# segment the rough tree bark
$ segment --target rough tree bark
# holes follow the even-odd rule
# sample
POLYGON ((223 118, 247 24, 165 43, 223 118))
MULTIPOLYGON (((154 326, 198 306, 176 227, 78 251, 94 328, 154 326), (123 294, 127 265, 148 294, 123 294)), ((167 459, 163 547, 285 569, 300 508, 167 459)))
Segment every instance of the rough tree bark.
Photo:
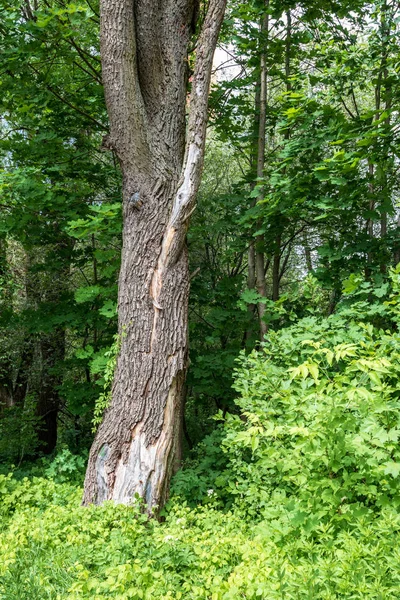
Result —
POLYGON ((209 0, 208 9, 197 44, 188 122, 186 127, 188 60, 189 43, 193 32, 193 20, 198 11, 198 0, 101 0, 101 48, 105 93, 110 122, 110 134, 104 142, 117 153, 122 167, 124 218, 122 263, 119 282, 119 327, 121 343, 111 401, 92 446, 85 481, 84 504, 113 500, 118 503, 130 503, 136 494, 144 499, 150 513, 165 502, 179 444, 188 343, 187 334, 189 279, 186 243, 186 232, 200 182, 205 144, 208 98, 213 56, 227 0, 209 0))

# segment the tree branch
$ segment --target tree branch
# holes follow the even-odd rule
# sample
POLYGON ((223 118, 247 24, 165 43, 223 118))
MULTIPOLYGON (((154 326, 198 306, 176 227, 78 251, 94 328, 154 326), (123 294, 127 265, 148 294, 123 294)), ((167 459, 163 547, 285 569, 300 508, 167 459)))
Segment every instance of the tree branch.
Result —
POLYGON ((180 184, 175 198, 170 221, 172 226, 184 225, 193 208, 199 186, 203 164, 206 135, 208 102, 210 84, 213 59, 216 46, 226 7, 226 0, 210 0, 209 6, 197 47, 196 59, 190 101, 190 108, 188 126, 188 132, 185 155, 180 184))
POLYGON ((107 144, 115 150, 120 160, 132 169, 143 175, 151 175, 152 171, 150 156, 149 127, 139 82, 137 63, 137 44, 133 0, 101 0, 100 7, 101 20, 100 35, 100 41, 102 61, 102 71, 106 103, 109 115, 111 132, 107 144))
MULTIPOLYGON (((100 130, 107 131, 107 127, 98 121, 92 116, 76 106, 72 104, 56 90, 46 82, 44 80, 43 83, 48 91, 50 92, 63 103, 95 124, 100 130)), ((41 73, 32 65, 28 63, 28 67, 36 73, 41 78, 41 73)))
POLYGON ((208 99, 214 53, 226 6, 226 0, 210 0, 208 10, 198 42, 194 74, 190 99, 188 130, 185 153, 181 174, 163 241, 157 265, 153 275, 150 287, 151 298, 156 307, 159 301, 165 271, 179 260, 185 243, 186 233, 190 217, 194 209, 196 198, 200 183, 204 157, 207 123, 208 99))

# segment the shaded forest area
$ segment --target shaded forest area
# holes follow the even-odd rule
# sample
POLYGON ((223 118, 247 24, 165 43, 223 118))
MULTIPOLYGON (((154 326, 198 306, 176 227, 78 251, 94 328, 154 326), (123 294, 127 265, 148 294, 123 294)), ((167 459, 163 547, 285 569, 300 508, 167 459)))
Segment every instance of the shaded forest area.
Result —
MULTIPOLYGON (((394 600, 399 597, 400 355, 400 212, 399 208, 400 154, 400 6, 399 2, 229 0, 213 66, 204 172, 187 236, 190 275, 189 322, 190 363, 186 380, 180 469, 172 479, 170 499, 157 519, 148 519, 140 498, 134 497, 130 506, 81 507, 82 484, 91 444, 110 402, 116 363, 127 330, 118 326, 117 304, 123 222, 123 181, 117 153, 109 145, 109 124, 102 83, 98 1, 45 0, 0 2, 0 598, 4 600, 170 598, 225 600, 242 598, 323 599, 348 598, 394 600)), ((201 2, 193 29, 188 64, 188 95, 191 89, 199 33, 206 18, 207 3, 201 2)))

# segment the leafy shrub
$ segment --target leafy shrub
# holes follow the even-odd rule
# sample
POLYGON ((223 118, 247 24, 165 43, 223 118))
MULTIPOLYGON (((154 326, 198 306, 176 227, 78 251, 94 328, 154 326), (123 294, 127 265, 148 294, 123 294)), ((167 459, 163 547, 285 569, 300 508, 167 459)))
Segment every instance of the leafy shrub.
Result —
POLYGON ((57 454, 49 464, 45 470, 46 475, 58 483, 64 483, 68 482, 73 483, 82 483, 86 468, 87 460, 87 455, 77 455, 73 454, 66 448, 65 448, 57 454))
POLYGON ((387 506, 398 507, 400 501, 398 479, 400 472, 400 453, 398 445, 400 434, 400 408, 398 384, 400 372, 399 334, 374 330, 373 325, 353 324, 338 316, 323 320, 307 319, 279 334, 271 334, 262 351, 243 356, 235 385, 241 396, 239 402, 246 422, 234 416, 229 417, 224 447, 230 458, 230 478, 226 491, 240 500, 240 504, 253 515, 271 516, 275 505, 286 506, 291 518, 300 524, 317 525, 322 521, 351 522, 356 515, 368 514, 387 506))
POLYGON ((5 600, 45 600, 176 599, 201 600, 274 599, 291 598, 321 600, 338 598, 394 600, 398 598, 400 563, 399 543, 400 519, 393 508, 386 508, 374 519, 364 516, 351 531, 341 531, 337 536, 332 527, 322 524, 317 528, 318 538, 313 540, 305 531, 298 535, 287 535, 285 540, 273 539, 261 525, 256 527, 239 513, 219 511, 212 505, 190 509, 176 497, 171 504, 164 523, 149 520, 140 512, 140 506, 116 506, 108 502, 101 507, 80 507, 81 489, 41 478, 19 482, 4 476, 0 479, 2 510, 0 545, 0 599, 5 600))
POLYGON ((207 503, 211 500, 216 501, 214 487, 219 480, 226 469, 228 461, 228 456, 221 451, 221 443, 225 433, 221 427, 217 427, 212 433, 207 436, 196 446, 195 451, 192 456, 185 461, 184 469, 180 470, 175 476, 172 482, 171 490, 174 495, 182 497, 191 506, 195 506, 201 503, 207 503))
POLYGON ((272 537, 278 539, 294 531, 307 531, 310 535, 322 525, 332 527, 335 531, 348 530, 362 518, 372 519, 387 507, 397 511, 400 505, 400 392, 398 383, 400 376, 400 335, 394 329, 398 308, 398 272, 392 273, 392 294, 379 313, 393 323, 390 329, 383 330, 371 325, 369 311, 365 322, 354 320, 354 314, 361 318, 363 314, 345 307, 342 313, 326 318, 309 317, 279 332, 270 332, 262 350, 241 356, 235 383, 241 415, 228 415, 222 445, 227 458, 226 466, 212 482, 218 498, 227 506, 234 506, 244 517, 262 521, 272 537))
POLYGON ((279 332, 270 332, 262 349, 240 357, 236 375, 239 414, 230 416, 203 442, 173 484, 174 494, 164 512, 165 522, 149 521, 137 501, 131 506, 80 507, 81 489, 76 484, 81 467, 79 459, 65 451, 47 467, 46 477, 26 477, 19 481, 11 475, 0 475, 0 600, 84 600, 175 599, 202 600, 273 599, 320 600, 398 600, 400 585, 400 421, 400 336, 397 330, 399 300, 397 272, 392 274, 392 289, 387 288, 381 310, 366 313, 345 302, 340 313, 328 318, 309 317, 279 332))

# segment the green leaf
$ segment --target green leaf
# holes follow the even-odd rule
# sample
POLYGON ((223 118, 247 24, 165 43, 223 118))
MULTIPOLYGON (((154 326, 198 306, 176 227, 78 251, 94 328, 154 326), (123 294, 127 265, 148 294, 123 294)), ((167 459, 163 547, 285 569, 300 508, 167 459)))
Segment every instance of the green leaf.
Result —
POLYGON ((87 302, 91 302, 97 298, 101 294, 102 288, 99 286, 88 286, 79 288, 75 292, 75 301, 79 304, 87 302))
POLYGON ((397 463, 393 461, 389 461, 383 465, 384 467, 384 473, 387 474, 392 475, 392 477, 396 478, 399 476, 400 472, 400 463, 397 463))

